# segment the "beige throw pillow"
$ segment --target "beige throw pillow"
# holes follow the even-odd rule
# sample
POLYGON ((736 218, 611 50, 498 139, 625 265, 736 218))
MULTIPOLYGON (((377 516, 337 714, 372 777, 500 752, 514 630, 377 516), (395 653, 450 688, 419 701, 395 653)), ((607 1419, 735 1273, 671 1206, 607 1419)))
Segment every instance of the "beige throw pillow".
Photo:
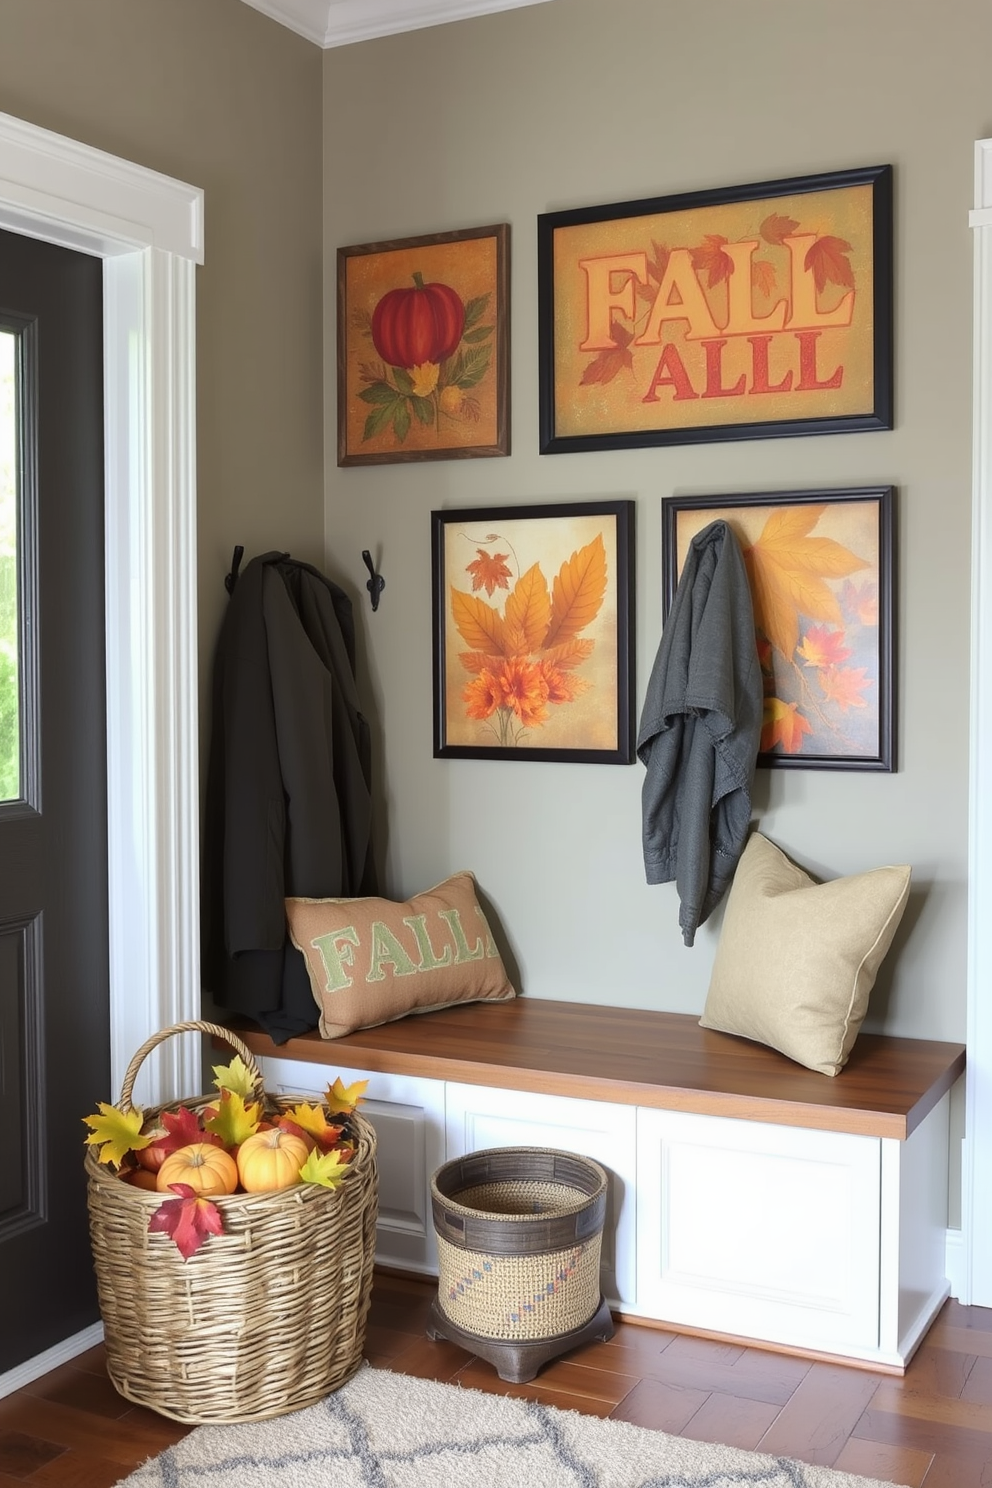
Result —
POLYGON ((460 872, 428 891, 402 903, 376 897, 348 899, 286 898, 289 937, 305 958, 311 986, 320 1014, 320 1034, 328 1039, 397 1019, 408 1013, 421 1013, 463 1002, 509 999, 516 996, 478 900, 472 873, 460 872))
POLYGON ((730 889, 701 1026, 746 1037, 774 1048, 806 1067, 833 1076, 845 1065, 861 1027, 876 974, 898 926, 908 898, 911 870, 906 866, 891 866, 818 884, 766 838, 754 832, 745 848, 730 889))

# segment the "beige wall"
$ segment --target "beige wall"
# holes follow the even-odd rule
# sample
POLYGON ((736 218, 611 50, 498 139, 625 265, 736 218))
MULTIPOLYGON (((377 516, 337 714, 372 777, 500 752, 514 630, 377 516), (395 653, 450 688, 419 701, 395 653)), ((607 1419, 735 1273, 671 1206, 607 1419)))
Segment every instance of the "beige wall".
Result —
POLYGON ((0 110, 204 188, 206 263, 197 272, 197 355, 199 618, 204 699, 214 639, 226 598, 223 582, 235 542, 245 545, 246 557, 275 546, 320 563, 322 554, 321 241, 321 51, 237 0, 0 0, 0 110))
POLYGON ((812 871, 827 877, 898 861, 914 866, 913 901, 874 995, 869 1023, 899 1034, 962 1040, 965 1030, 972 246, 968 224, 974 140, 992 132, 988 76, 992 15, 986 0, 839 0, 829 8, 790 0, 694 0, 555 0, 551 3, 326 52, 324 66, 328 564, 361 596, 370 699, 379 731, 387 888, 397 895, 423 889, 456 868, 474 869, 508 936, 528 995, 695 1012, 702 1007, 721 917, 717 913, 687 950, 679 938, 675 886, 646 886, 640 851, 640 768, 432 759, 429 513, 433 508, 623 496, 636 501, 637 713, 661 632, 660 505, 662 496, 889 483, 898 488, 898 772, 759 771, 753 813, 762 830, 812 871), (889 432, 539 457, 538 450, 536 215, 548 210, 889 162, 895 167, 896 428, 889 432), (512 457, 338 470, 333 416, 335 247, 499 221, 512 224, 512 457), (377 615, 368 610, 360 552, 379 551, 387 586, 377 615))

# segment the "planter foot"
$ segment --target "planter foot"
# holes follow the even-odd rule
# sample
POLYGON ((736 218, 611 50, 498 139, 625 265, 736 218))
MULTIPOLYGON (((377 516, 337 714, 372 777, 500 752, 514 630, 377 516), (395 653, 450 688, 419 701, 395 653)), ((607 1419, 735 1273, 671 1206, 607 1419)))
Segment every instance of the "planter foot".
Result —
POLYGON ((430 1339, 445 1339, 495 1366, 499 1378, 507 1382, 524 1383, 533 1379, 545 1363, 586 1343, 609 1340, 614 1334, 613 1320, 607 1303, 601 1298, 599 1308, 587 1323, 564 1334, 542 1339, 522 1340, 503 1340, 477 1335, 457 1326, 444 1315, 437 1300, 433 1301, 427 1335, 430 1339))

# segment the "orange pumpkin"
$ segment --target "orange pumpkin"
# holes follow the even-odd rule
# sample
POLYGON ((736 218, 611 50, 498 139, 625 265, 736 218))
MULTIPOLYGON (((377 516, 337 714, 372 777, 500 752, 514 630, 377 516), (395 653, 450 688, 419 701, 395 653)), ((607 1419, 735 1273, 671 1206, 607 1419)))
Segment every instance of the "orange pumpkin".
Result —
POLYGON ((156 1178, 157 1190, 167 1192, 171 1183, 186 1183, 201 1196, 210 1197, 227 1195, 234 1192, 238 1183, 238 1168, 234 1160, 226 1150, 209 1142, 202 1142, 183 1147, 170 1154, 159 1169, 156 1178))
POLYGON ((120 1176, 127 1182, 133 1186, 150 1191, 157 1191, 157 1176, 154 1171, 141 1167, 121 1172, 120 1176))
POLYGON ((309 1154, 307 1143, 300 1137, 277 1127, 269 1131, 257 1132, 242 1143, 238 1152, 237 1169, 242 1187, 248 1192, 263 1192, 280 1190, 300 1182, 300 1169, 306 1162, 309 1154))

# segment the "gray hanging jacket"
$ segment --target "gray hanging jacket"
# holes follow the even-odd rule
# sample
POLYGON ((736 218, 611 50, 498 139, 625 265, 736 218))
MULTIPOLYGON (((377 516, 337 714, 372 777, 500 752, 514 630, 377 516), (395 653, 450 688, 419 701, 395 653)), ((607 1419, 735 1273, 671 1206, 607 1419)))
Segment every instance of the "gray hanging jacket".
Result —
POLYGON ((647 688, 636 748, 647 773, 642 788, 643 850, 648 883, 676 882, 681 905, 679 919, 685 945, 692 946, 696 928, 708 918, 729 886, 747 836, 751 810, 751 792, 762 725, 763 686, 756 646, 753 606, 740 546, 726 522, 716 520, 692 538, 647 688))

